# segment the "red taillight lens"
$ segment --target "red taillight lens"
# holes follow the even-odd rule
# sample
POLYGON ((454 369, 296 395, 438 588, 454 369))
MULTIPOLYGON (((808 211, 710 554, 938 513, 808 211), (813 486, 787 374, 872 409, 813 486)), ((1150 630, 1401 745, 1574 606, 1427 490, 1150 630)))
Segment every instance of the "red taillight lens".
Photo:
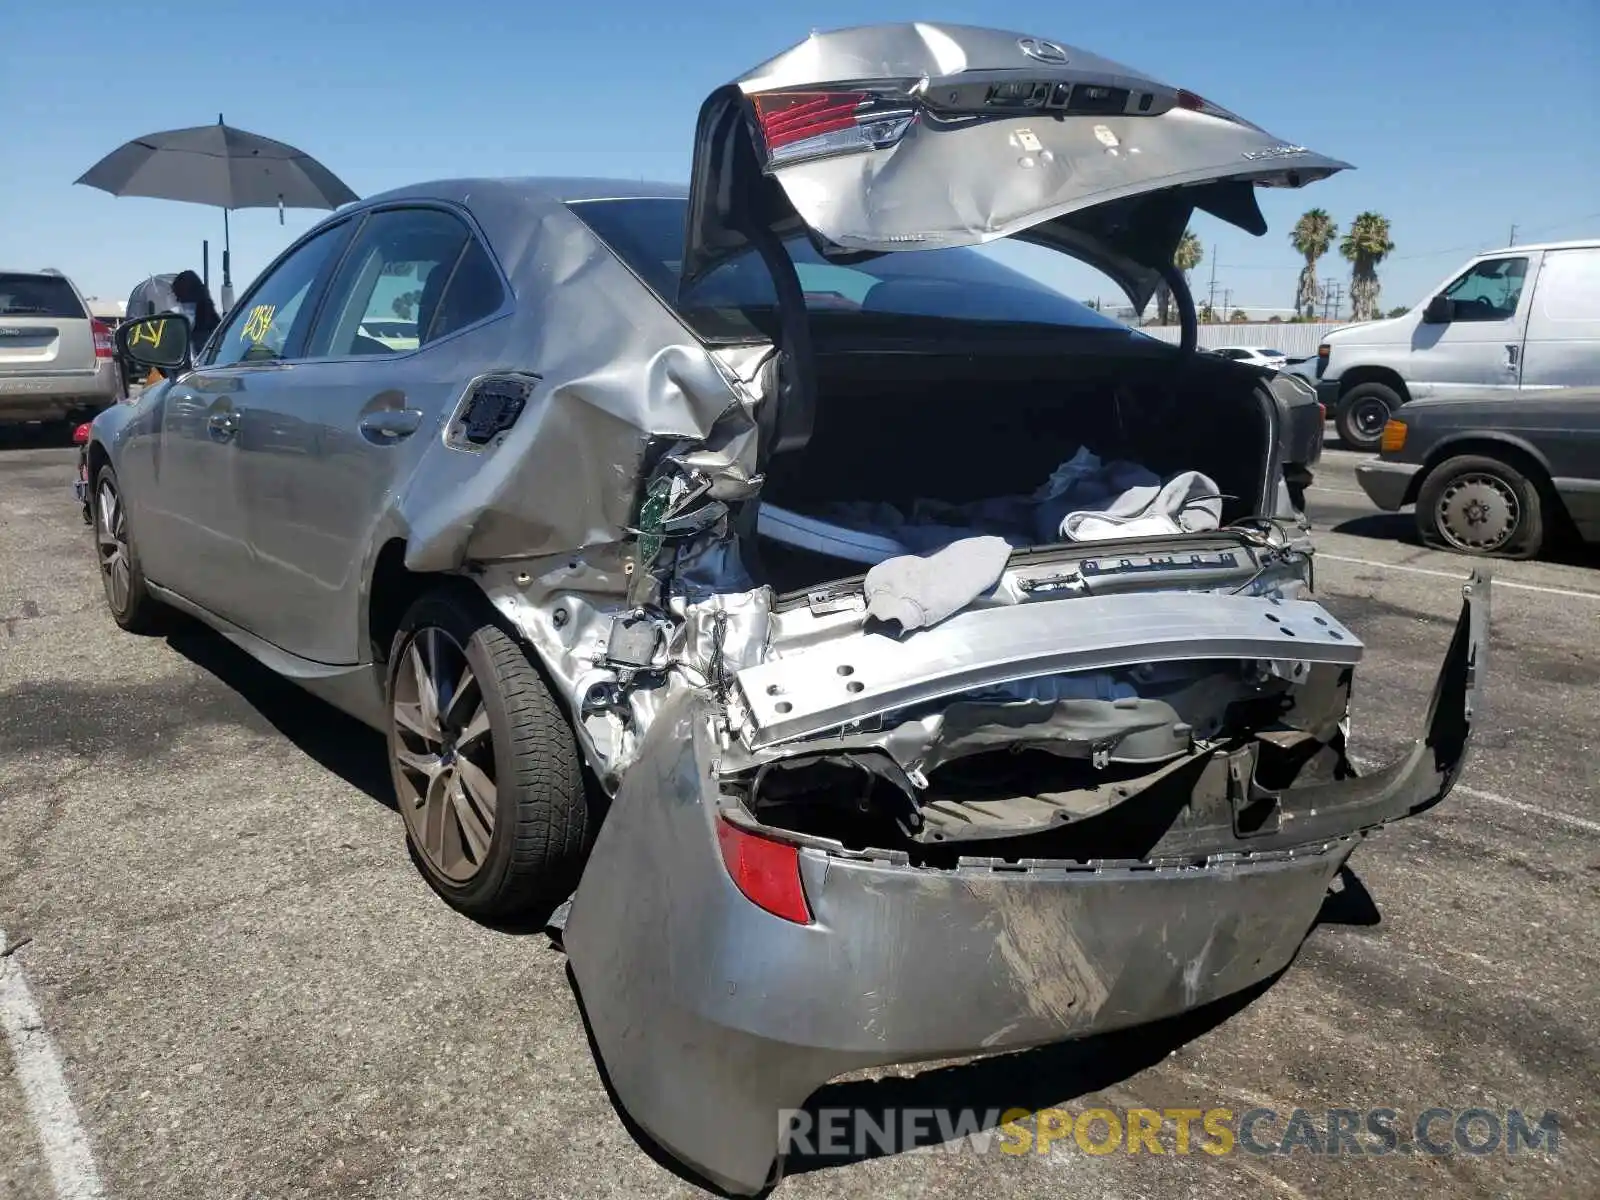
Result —
POLYGON ((761 95, 754 98, 756 115, 769 149, 774 150, 801 140, 855 127, 857 111, 869 97, 865 92, 816 93, 797 92, 761 95))
POLYGON ((799 871, 798 847, 760 836, 743 829, 722 817, 717 821, 717 834, 721 853, 730 877, 742 893, 757 906, 778 917, 800 924, 810 924, 812 917, 805 896, 799 871))
POLYGON ((96 359, 107 359, 112 358, 114 352, 112 327, 99 319, 93 319, 91 323, 94 341, 95 355, 96 359))
POLYGON ((82 445, 88 443, 90 432, 90 423, 86 423, 79 424, 75 429, 73 435, 73 442, 78 445, 82 445))
POLYGON ((863 91, 833 92, 801 91, 767 93, 751 97, 755 117, 765 143, 769 166, 780 166, 806 159, 883 148, 898 142, 916 117, 909 99, 877 96, 863 91))

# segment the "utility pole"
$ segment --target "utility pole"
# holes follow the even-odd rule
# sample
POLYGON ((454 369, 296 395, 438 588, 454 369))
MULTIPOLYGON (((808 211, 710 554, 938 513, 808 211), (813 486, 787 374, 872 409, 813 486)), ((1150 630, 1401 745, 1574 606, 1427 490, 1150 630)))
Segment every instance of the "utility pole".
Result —
POLYGON ((1216 249, 1215 243, 1211 251, 1212 265, 1207 306, 1211 311, 1213 319, 1215 319, 1216 268, 1217 264, 1216 249))
POLYGON ((1224 289, 1223 296, 1223 312, 1226 314, 1223 320, 1231 321, 1231 289, 1224 289))
POLYGON ((1510 234, 1508 242, 1508 246, 1515 245, 1516 233, 1518 227, 1517 224, 1513 223, 1510 228, 1510 234))

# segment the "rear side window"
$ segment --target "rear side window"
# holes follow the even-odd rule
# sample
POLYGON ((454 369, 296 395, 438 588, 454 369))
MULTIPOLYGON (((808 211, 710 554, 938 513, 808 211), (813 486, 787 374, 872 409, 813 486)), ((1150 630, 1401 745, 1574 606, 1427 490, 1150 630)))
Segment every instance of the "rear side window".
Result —
MULTIPOLYGON (((930 318, 948 321, 1100 328, 1126 334, 1127 327, 1029 276, 972 249, 954 248, 884 254, 850 265, 830 263, 802 236, 786 243, 811 312, 930 318)), ((712 340, 757 336, 769 323, 759 318, 777 305, 773 281, 759 256, 750 251, 716 267, 685 297, 678 296, 687 204, 686 200, 649 198, 574 202, 570 208, 703 337, 712 340)))
POLYGON ((499 276, 465 224, 451 213, 435 208, 386 209, 372 215, 359 232, 338 269, 306 351, 308 357, 382 356, 416 349, 491 314, 501 303, 499 276))
POLYGON ((55 275, 8 273, 0 275, 0 315, 49 317, 59 319, 85 319, 88 315, 66 278, 55 275))
POLYGON ((1600 322, 1600 248, 1547 251, 1536 285, 1537 304, 1542 317, 1552 322, 1600 322))

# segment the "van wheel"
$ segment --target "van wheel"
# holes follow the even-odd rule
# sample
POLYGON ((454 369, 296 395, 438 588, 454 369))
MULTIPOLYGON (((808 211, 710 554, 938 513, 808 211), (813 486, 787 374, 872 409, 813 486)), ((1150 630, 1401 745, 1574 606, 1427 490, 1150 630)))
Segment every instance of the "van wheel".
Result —
POLYGON ((1537 485, 1517 470, 1499 459, 1465 454, 1446 461, 1430 472, 1420 487, 1415 511, 1418 531, 1426 543, 1470 554, 1525 559, 1538 553, 1544 540, 1541 496, 1537 485))
POLYGON ((1389 417, 1403 405, 1402 397, 1392 388, 1382 383, 1371 382, 1353 386, 1340 400, 1335 420, 1338 435, 1347 448, 1363 451, 1373 451, 1379 448, 1383 428, 1389 417))
POLYGON ((402 620, 390 653, 388 742, 392 780, 414 858, 427 881, 448 903, 477 920, 500 921, 542 918, 574 890, 589 845, 590 825, 586 785, 573 732, 527 652, 494 621, 489 605, 465 591, 441 590, 418 599, 402 620))
POLYGON ((110 465, 104 465, 96 477, 86 513, 94 528, 98 563, 108 607, 118 626, 128 632, 146 634, 162 632, 169 611, 149 593, 115 472, 110 465))

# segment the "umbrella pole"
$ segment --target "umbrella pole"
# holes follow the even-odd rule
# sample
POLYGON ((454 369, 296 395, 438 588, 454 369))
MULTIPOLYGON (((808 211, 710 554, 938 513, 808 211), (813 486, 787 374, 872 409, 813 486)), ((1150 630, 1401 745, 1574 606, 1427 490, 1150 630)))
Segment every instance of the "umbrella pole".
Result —
POLYGON ((222 306, 225 311, 231 308, 233 301, 233 289, 231 281, 231 239, 229 229, 229 210, 224 208, 224 223, 225 239, 222 260, 222 272, 223 276, 221 294, 222 306))

